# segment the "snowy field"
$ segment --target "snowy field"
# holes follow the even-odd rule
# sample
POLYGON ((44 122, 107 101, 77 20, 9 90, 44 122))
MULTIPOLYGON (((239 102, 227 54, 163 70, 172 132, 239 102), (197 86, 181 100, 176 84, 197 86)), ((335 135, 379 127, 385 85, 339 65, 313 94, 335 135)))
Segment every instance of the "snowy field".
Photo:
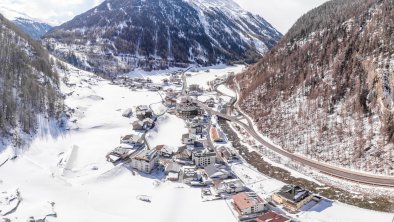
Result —
POLYGON ((245 66, 243 65, 239 65, 228 67, 227 67, 223 65, 220 65, 209 68, 209 72, 206 72, 207 69, 201 69, 200 71, 196 72, 188 72, 186 73, 191 75, 191 76, 187 78, 187 84, 189 85, 194 84, 198 84, 205 89, 209 89, 209 87, 207 83, 216 79, 217 78, 219 78, 227 76, 230 72, 239 73, 243 70, 245 66))
MULTIPOLYGON (((41 125, 42 129, 39 137, 35 139, 28 150, 13 161, 9 161, 0 168, 0 190, 4 197, 14 197, 17 188, 22 200, 17 209, 6 217, 14 221, 26 221, 31 215, 36 219, 46 219, 50 221, 95 221, 175 221, 213 221, 215 217, 225 221, 236 221, 225 201, 202 202, 200 189, 195 189, 179 184, 160 181, 161 176, 157 176, 133 174, 129 169, 121 166, 115 167, 105 160, 105 155, 111 150, 119 145, 120 136, 132 133, 131 120, 121 116, 123 110, 140 105, 148 105, 159 102, 161 98, 157 92, 133 91, 112 84, 89 73, 73 69, 68 75, 70 87, 62 86, 62 91, 70 95, 65 99, 68 106, 75 109, 75 113, 71 119, 75 123, 70 123, 70 131, 58 132, 54 126, 43 119, 41 125), (151 197, 152 203, 147 203, 137 199, 141 194, 151 197), (56 212, 57 218, 51 216, 56 212)), ((179 145, 182 133, 186 132, 183 121, 174 116, 166 115, 159 119, 157 129, 148 134, 148 140, 154 145, 165 143, 171 146, 179 145)), ((16 205, 14 201, 9 203, 0 203, 0 209, 10 209, 16 205)), ((11 150, 0 154, 4 158, 11 150)))
POLYGON ((394 214, 383 213, 367 210, 362 209, 344 204, 343 203, 333 202, 326 200, 322 200, 320 203, 311 208, 307 211, 300 214, 299 217, 300 221, 305 222, 392 222, 394 219, 394 214))
MULTIPOLYGON (((150 222, 181 222, 188 221, 199 222, 224 221, 237 221, 229 207, 229 201, 222 200, 203 202, 200 189, 191 188, 182 184, 162 181, 163 175, 157 172, 152 175, 139 174, 122 165, 114 166, 105 160, 105 155, 119 144, 120 136, 127 134, 134 133, 130 123, 135 120, 122 117, 123 110, 140 105, 150 105, 158 113, 166 109, 160 105, 161 97, 157 92, 135 91, 114 85, 90 73, 71 68, 70 72, 65 74, 68 78, 68 85, 62 84, 62 91, 67 94, 66 105, 75 110, 68 127, 69 131, 61 132, 55 125, 44 118, 40 118, 40 129, 37 137, 26 152, 15 159, 2 163, 10 156, 11 148, 0 154, 0 220, 7 217, 13 221, 26 221, 31 217, 48 221, 76 222, 125 221, 150 222), (150 197, 152 203, 146 203, 137 198, 143 195, 150 197)), ((301 221, 333 222, 366 221, 392 222, 394 215, 370 211, 339 203, 323 202, 298 215, 301 221)), ((175 147, 181 144, 181 135, 187 132, 184 121, 172 115, 165 114, 159 118, 156 127, 148 133, 146 138, 151 146, 162 144, 175 147)), ((283 183, 263 175, 246 164, 233 164, 231 168, 247 186, 265 198, 282 187, 283 183)), ((242 66, 211 69, 209 73, 204 71, 193 73, 188 79, 189 84, 200 84, 207 87, 206 82, 225 75, 229 72, 237 72, 242 70, 242 66)), ((149 76, 156 83, 167 77, 164 72, 149 76)), ((228 93, 228 89, 220 88, 228 93)))
POLYGON ((224 94, 225 95, 232 97, 236 97, 236 93, 234 91, 223 85, 221 85, 218 87, 218 91, 224 94))
POLYGON ((275 192, 281 189, 285 184, 282 182, 264 175, 259 172, 255 169, 251 167, 246 164, 241 164, 235 163, 237 164, 231 164, 231 168, 236 175, 244 182, 246 186, 264 198, 267 198, 275 192))

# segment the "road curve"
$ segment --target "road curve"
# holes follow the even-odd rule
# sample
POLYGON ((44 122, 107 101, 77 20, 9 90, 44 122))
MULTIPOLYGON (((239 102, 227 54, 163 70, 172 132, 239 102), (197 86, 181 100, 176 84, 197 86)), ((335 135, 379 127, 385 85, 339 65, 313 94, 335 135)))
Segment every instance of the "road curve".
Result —
MULTIPOLYGON (((216 115, 229 121, 236 123, 246 130, 248 133, 260 143, 266 147, 279 154, 292 160, 317 170, 328 175, 347 180, 354 182, 363 184, 379 186, 388 187, 394 187, 394 176, 387 176, 375 175, 354 171, 347 169, 339 167, 334 166, 324 163, 309 159, 303 156, 291 153, 279 147, 274 145, 267 141, 258 134, 253 127, 251 120, 248 117, 241 113, 245 118, 248 122, 248 124, 245 124, 235 117, 215 111, 210 108, 203 103, 196 100, 197 103, 211 114, 216 115)), ((236 99, 232 101, 231 106, 234 107, 236 99)), ((215 85, 215 88, 217 92, 217 85, 215 85)))

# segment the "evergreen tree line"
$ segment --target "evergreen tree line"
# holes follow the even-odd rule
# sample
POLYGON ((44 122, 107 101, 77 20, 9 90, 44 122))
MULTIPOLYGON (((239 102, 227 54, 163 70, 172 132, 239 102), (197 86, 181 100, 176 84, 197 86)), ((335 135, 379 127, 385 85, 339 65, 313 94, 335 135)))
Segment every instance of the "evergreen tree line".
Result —
POLYGON ((36 42, 20 31, 10 22, 0 15, 0 115, 0 132, 3 138, 9 136, 18 137, 19 129, 26 133, 33 133, 37 125, 37 114, 44 114, 48 117, 58 117, 63 110, 63 104, 61 96, 58 89, 59 79, 58 75, 52 68, 53 63, 50 59, 49 54, 36 42))

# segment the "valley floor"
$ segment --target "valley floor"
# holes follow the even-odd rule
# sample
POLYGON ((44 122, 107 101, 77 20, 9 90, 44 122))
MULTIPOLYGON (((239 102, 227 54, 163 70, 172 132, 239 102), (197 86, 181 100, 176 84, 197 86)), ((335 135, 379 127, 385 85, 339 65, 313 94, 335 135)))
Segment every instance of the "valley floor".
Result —
MULTIPOLYGON (((176 222, 192 221, 197 222, 224 221, 229 222, 237 220, 231 209, 231 204, 228 200, 202 201, 200 188, 192 188, 183 184, 165 181, 161 172, 157 171, 150 175, 141 174, 121 164, 116 166, 106 161, 105 156, 108 152, 119 145, 120 136, 132 133, 131 119, 122 117, 122 111, 135 106, 158 104, 162 100, 160 92, 140 91, 132 91, 128 88, 115 85, 90 73, 69 67, 70 71, 63 73, 68 80, 66 84, 62 84, 62 91, 67 94, 66 105, 75 110, 71 118, 67 131, 59 131, 43 117, 39 134, 27 150, 16 158, 1 164, 1 160, 10 157, 13 153, 10 147, 0 155, 0 218, 7 218, 13 221, 26 221, 30 218, 51 221, 95 221, 136 221, 147 222, 151 221, 176 222), (148 203, 140 200, 140 196, 148 196, 152 202, 148 203)), ((297 215, 292 215, 302 221, 335 222, 367 222, 372 221, 391 222, 394 215, 370 211, 335 202, 327 201, 319 204, 297 215)), ((265 197, 280 189, 283 183, 258 172, 246 163, 232 165, 232 169, 250 189, 265 197)), ((147 140, 153 145, 164 143, 173 146, 179 145, 182 134, 186 132, 184 121, 172 115, 166 114, 159 119, 158 130, 148 133, 147 140)), ((188 81, 206 86, 207 82, 230 72, 240 72, 243 66, 214 68, 208 73, 202 71, 192 74, 188 81)), ((150 76, 154 82, 160 82, 166 77, 165 73, 150 76)), ((223 92, 232 93, 223 87, 223 92)))

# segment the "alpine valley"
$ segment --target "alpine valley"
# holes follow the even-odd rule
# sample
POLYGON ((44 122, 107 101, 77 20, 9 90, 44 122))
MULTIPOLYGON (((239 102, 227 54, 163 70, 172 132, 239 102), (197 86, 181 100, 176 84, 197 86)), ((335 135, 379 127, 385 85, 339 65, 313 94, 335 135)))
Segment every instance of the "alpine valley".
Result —
POLYGON ((254 62, 275 45, 282 35, 265 20, 261 17, 245 11, 232 1, 224 0, 132 0, 109 0, 96 7, 76 17, 72 20, 56 28, 45 36, 45 41, 50 51, 81 68, 103 74, 110 75, 128 72, 136 68, 141 68, 146 70, 159 69, 165 69, 169 67, 186 67, 192 64, 205 65, 212 65, 220 63, 254 62))

